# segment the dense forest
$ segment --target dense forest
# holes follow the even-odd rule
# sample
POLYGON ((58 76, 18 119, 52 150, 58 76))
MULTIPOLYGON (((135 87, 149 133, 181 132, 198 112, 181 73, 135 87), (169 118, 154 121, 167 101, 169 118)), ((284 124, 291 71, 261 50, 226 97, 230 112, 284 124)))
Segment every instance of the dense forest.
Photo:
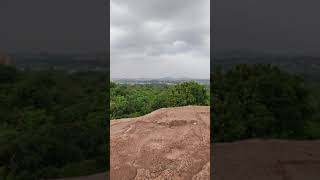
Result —
POLYGON ((160 108, 193 105, 211 105, 211 141, 216 142, 232 141, 250 138, 319 139, 320 135, 320 83, 316 80, 290 73, 272 65, 246 65, 242 64, 223 71, 216 65, 211 76, 211 89, 195 82, 183 82, 175 85, 155 84, 134 85, 111 83, 105 73, 93 72, 68 73, 60 71, 20 71, 13 67, 0 65, 0 179, 9 180, 52 178, 83 175, 106 171, 109 167, 108 135, 109 137, 108 119, 114 119, 140 116, 160 108))
POLYGON ((0 65, 0 179, 9 180, 32 180, 46 178, 53 178, 84 175, 106 171, 109 165, 108 154, 109 137, 108 127, 108 84, 108 78, 105 73, 89 72, 70 74, 64 72, 46 71, 20 71, 13 67, 0 65))
POLYGON ((141 116, 151 112, 160 108, 181 106, 192 105, 209 105, 210 103, 209 88, 206 87, 195 82, 189 81, 191 82, 185 82, 179 83, 175 85, 155 84, 134 85, 124 84, 117 84, 111 81, 110 90, 110 119, 114 119, 141 116))
POLYGON ((211 76, 211 112, 211 141, 218 142, 232 141, 251 138, 272 138, 295 139, 315 139, 320 138, 320 83, 316 80, 305 80, 305 77, 290 73, 275 66, 264 64, 255 65, 241 64, 234 66, 228 70, 223 70, 216 65, 211 76))
POLYGON ((239 64, 226 69, 220 68, 216 65, 211 74, 211 94, 206 87, 193 82, 186 82, 175 85, 156 84, 134 85, 110 83, 110 119, 141 116, 160 108, 190 105, 208 105, 211 97, 211 138, 213 142, 219 142, 232 141, 251 138, 304 139, 320 139, 320 83, 315 79, 305 77, 296 73, 291 73, 287 70, 275 65, 265 64, 239 64))

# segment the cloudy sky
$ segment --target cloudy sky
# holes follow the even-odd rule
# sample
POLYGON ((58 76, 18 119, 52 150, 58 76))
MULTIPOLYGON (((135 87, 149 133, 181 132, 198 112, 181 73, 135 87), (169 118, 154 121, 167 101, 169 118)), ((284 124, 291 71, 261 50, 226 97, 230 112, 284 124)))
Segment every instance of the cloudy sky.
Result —
POLYGON ((210 50, 210 0, 115 0, 111 0, 111 8, 110 41, 111 63, 111 78, 150 78, 175 77, 209 78, 210 50))
POLYGON ((320 13, 319 9, 320 5, 320 1, 314 0, 307 0, 303 1, 299 0, 227 0, 215 0, 212 11, 214 15, 213 34, 214 51, 223 51, 236 50, 253 51, 269 53, 312 55, 320 56, 320 20, 319 22, 320 13))
POLYGON ((0 51, 11 52, 37 52, 46 51, 50 53, 54 53, 58 52, 69 53, 96 52, 105 51, 107 46, 108 20, 106 13, 107 9, 106 6, 107 4, 106 0, 20 0, 0 0, 0 51))

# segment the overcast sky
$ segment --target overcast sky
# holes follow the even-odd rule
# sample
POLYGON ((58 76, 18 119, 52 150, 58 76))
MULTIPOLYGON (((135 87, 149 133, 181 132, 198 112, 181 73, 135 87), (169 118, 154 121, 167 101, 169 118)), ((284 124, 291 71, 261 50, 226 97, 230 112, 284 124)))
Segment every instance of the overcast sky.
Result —
POLYGON ((108 32, 108 20, 107 15, 106 0, 0 0, 0 51, 19 52, 41 52, 39 51, 72 53, 73 52, 89 52, 106 51, 108 42, 107 38, 108 32))
POLYGON ((210 67, 210 0, 111 0, 110 48, 111 56, 111 78, 150 78, 175 77, 209 78, 210 67))
POLYGON ((214 0, 214 7, 212 10, 214 15, 213 34, 214 51, 223 51, 236 50, 253 51, 271 53, 289 54, 290 55, 296 54, 309 55, 320 55, 320 23, 319 19, 320 15, 320 0, 232 0, 214 0))

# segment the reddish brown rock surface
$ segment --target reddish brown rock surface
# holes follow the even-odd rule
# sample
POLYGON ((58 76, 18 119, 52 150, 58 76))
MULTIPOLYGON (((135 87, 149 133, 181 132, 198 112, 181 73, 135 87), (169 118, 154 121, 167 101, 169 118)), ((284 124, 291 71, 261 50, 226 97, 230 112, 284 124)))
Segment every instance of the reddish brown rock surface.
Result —
POLYGON ((181 179, 185 180, 192 179, 209 179, 210 159, 210 116, 209 107, 191 106, 186 107, 168 108, 158 110, 142 117, 116 120, 111 121, 111 130, 110 134, 111 140, 111 165, 110 178, 118 180, 171 179, 181 179))
POLYGON ((231 143, 220 143, 212 145, 213 170, 214 168, 213 179, 220 180, 298 180, 320 180, 320 141, 297 141, 275 140, 247 140, 231 143))

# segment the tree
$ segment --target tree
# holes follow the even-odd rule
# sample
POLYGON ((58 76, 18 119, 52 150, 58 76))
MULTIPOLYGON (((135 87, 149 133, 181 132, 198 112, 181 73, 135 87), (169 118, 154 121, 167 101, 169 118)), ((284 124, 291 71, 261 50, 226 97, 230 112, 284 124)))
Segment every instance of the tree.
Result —
POLYGON ((0 64, 0 86, 3 83, 12 83, 18 79, 18 75, 19 75, 18 71, 13 67, 5 65, 0 64))
POLYGON ((212 114, 212 139, 215 141, 229 141, 256 137, 269 138, 294 138, 303 137, 305 133, 306 120, 310 114, 310 109, 308 105, 308 94, 303 79, 295 75, 288 74, 287 72, 282 71, 278 68, 270 65, 256 65, 252 66, 246 65, 238 65, 224 73, 215 70, 211 76, 212 80, 212 103, 213 107, 212 114))
POLYGON ((208 103, 208 95, 207 91, 205 87, 195 82, 185 82, 180 84, 176 85, 170 90, 169 95, 169 101, 170 99, 172 105, 175 106, 197 105, 207 105, 208 103))

